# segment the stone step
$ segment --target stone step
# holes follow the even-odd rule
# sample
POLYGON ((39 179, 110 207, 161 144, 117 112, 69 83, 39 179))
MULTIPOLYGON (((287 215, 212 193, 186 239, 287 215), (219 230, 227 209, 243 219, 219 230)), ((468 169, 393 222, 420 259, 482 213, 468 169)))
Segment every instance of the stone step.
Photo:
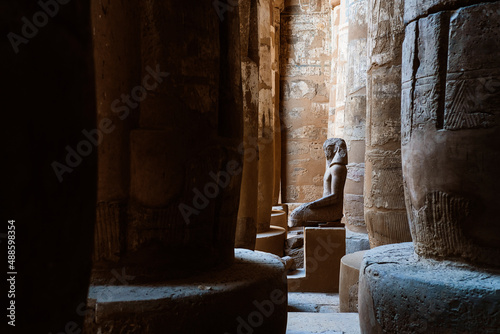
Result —
POLYGON ((358 313, 320 313, 298 312, 288 312, 288 319, 286 334, 314 334, 318 333, 325 334, 360 334, 359 318, 358 313))
POLYGON ((288 292, 288 312, 300 312, 339 313, 339 293, 312 293, 292 292, 288 292))

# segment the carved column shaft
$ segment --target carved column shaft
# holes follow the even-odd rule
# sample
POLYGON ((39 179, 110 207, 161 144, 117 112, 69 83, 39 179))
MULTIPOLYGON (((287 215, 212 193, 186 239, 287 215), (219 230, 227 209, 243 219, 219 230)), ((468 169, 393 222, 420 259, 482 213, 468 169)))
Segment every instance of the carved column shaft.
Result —
POLYGON ((500 180, 498 176, 500 131, 500 42, 498 38, 500 31, 500 2, 485 3, 458 9, 445 7, 435 14, 429 14, 430 9, 418 1, 407 1, 405 7, 406 36, 403 47, 402 96, 402 151, 405 192, 412 236, 416 251, 420 256, 453 258, 500 267, 500 221, 498 217, 500 180))
POLYGON ((273 205, 277 205, 279 202, 281 183, 281 132, 280 109, 280 38, 280 24, 281 12, 284 8, 284 0, 273 0, 272 7, 271 43, 272 94, 274 118, 274 174, 273 197, 273 205))
POLYGON ((369 234, 371 248, 386 244, 411 241, 404 199, 401 159, 401 143, 400 139, 401 119, 401 52, 404 35, 404 27, 403 18, 404 4, 403 0, 394 1, 378 0, 368 0, 368 44, 367 48, 369 64, 367 75, 366 155, 364 196, 365 214, 365 220, 369 234))
POLYGON ((345 190, 345 223, 348 228, 357 232, 366 232, 366 226, 364 220, 363 192, 364 182, 366 102, 366 81, 367 59, 366 43, 367 39, 367 0, 357 0, 349 3, 347 8, 348 22, 347 51, 347 68, 344 74, 347 78, 346 85, 346 94, 344 118, 344 138, 347 144, 349 154, 348 175, 345 190))
POLYGON ((244 133, 243 146, 244 152, 242 182, 241 188, 236 235, 235 247, 239 247, 254 250, 257 230, 258 194, 258 169, 259 163, 258 130, 259 122, 258 118, 259 110, 259 58, 257 0, 240 0, 239 8, 240 16, 242 71, 243 106, 244 114, 244 133))
MULTIPOLYGON (((129 273, 144 281, 182 276, 218 265, 231 263, 234 256, 234 242, 242 167, 241 156, 237 151, 242 138, 241 69, 238 11, 226 11, 222 19, 214 12, 213 3, 169 2, 150 0, 141 2, 140 14, 141 81, 129 92, 132 99, 118 107, 140 108, 138 127, 130 134, 130 196, 123 250, 118 259, 129 273), (182 34, 173 33, 182 27, 182 34)), ((108 262, 102 261, 95 264, 95 281, 105 282, 110 274, 108 262)), ((120 67, 114 71, 126 71, 120 67)))
POLYGON ((339 59, 339 41, 340 9, 341 11, 340 1, 330 1, 331 9, 331 42, 332 46, 331 59, 331 70, 330 83, 331 83, 330 94, 328 120, 328 138, 334 137, 337 135, 335 130, 337 125, 336 118, 337 88, 339 59))
POLYGON ((271 48, 271 35, 272 13, 273 9, 271 0, 260 0, 258 8, 259 63, 259 132, 258 136, 259 154, 259 178, 258 217, 258 232, 262 232, 268 230, 270 226, 271 213, 273 201, 275 156, 274 149, 274 115, 272 93, 273 80, 272 75, 271 48))
POLYGON ((101 134, 101 142, 98 147, 98 191, 97 216, 95 234, 94 259, 117 259, 124 248, 124 240, 126 221, 126 209, 129 195, 130 183, 130 131, 137 126, 139 112, 138 103, 130 96, 133 88, 141 83, 140 55, 139 44, 139 1, 133 0, 124 7, 121 1, 109 0, 111 1, 92 1, 91 9, 94 32, 94 51, 96 78, 97 116, 97 125, 102 122, 111 124, 113 130, 108 133, 101 134))

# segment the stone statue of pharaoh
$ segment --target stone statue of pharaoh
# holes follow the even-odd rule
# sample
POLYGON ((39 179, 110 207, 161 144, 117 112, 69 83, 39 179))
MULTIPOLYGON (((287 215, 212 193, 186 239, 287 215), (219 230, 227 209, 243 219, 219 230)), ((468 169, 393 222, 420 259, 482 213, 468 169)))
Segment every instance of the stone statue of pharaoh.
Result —
POLYGON ((325 141, 323 147, 326 159, 326 170, 324 176, 323 184, 324 188, 323 197, 312 202, 303 204, 292 212, 289 218, 289 224, 291 227, 298 226, 313 226, 319 223, 328 223, 322 226, 341 226, 340 221, 343 216, 343 205, 344 189, 347 173, 347 149, 345 141, 339 138, 330 138, 325 141))

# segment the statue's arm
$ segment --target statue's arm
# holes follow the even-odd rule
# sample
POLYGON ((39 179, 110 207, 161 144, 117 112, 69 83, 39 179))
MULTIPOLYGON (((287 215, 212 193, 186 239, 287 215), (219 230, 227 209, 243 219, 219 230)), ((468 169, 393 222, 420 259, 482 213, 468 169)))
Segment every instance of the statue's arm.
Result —
POLYGON ((332 173, 331 182, 331 190, 332 190, 330 194, 310 203, 310 208, 318 208, 333 205, 337 203, 343 196, 343 189, 346 178, 347 172, 347 168, 343 165, 333 165, 331 168, 331 175, 332 173))

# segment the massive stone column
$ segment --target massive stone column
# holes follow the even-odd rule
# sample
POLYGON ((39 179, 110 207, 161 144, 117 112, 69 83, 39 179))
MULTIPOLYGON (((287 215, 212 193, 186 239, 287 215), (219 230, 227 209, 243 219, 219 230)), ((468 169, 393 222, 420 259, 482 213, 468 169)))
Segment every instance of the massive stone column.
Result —
POLYGON ((329 130, 328 137, 333 137, 344 138, 345 100, 346 102, 346 84, 348 49, 348 35, 349 23, 346 14, 346 0, 337 2, 329 1, 333 8, 333 16, 332 21, 334 25, 332 32, 333 39, 332 44, 332 70, 335 69, 335 73, 332 73, 332 86, 335 90, 334 96, 331 100, 333 109, 329 113, 335 114, 329 120, 329 130))
POLYGON ((121 240, 121 251, 116 258, 100 257, 94 264, 92 285, 89 292, 88 333, 106 332, 113 333, 137 332, 144 333, 234 333, 244 326, 256 333, 284 333, 286 329, 286 282, 282 279, 284 268, 280 260, 270 255, 234 248, 242 170, 243 115, 241 54, 239 10, 217 2, 147 0, 140 2, 140 8, 135 17, 140 19, 140 58, 141 80, 131 90, 128 98, 116 107, 125 114, 126 107, 139 109, 137 128, 130 132, 130 185, 125 232, 121 240), (256 302, 271 304, 275 311, 256 325, 252 317, 256 302))
POLYGON ((403 169, 406 197, 411 230, 417 254, 428 257, 451 257, 488 265, 500 265, 500 223, 497 212, 500 203, 498 193, 500 182, 497 176, 500 157, 498 145, 500 141, 499 120, 500 84, 500 43, 498 37, 500 30, 500 1, 456 9, 452 7, 434 14, 429 14, 428 8, 416 2, 410 1, 405 5, 405 21, 411 22, 406 27, 405 46, 403 56, 402 137, 403 169))
POLYGON ((2 2, 0 20, 3 33, 0 43, 0 62, 3 128, 2 133, 2 185, 0 242, 3 263, 2 284, 2 333, 57 333, 69 331, 79 332, 82 328, 91 264, 92 245, 95 216, 97 165, 97 143, 88 135, 102 130, 96 122, 94 74, 89 2, 81 0, 53 2, 46 10, 42 5, 48 2, 19 1, 2 2))
POLYGON ((258 138, 259 78, 259 57, 257 0, 248 1, 240 0, 239 8, 241 37, 240 35, 241 51, 242 81, 244 125, 243 148, 240 144, 240 153, 244 153, 242 179, 236 234, 235 246, 254 250, 257 230, 258 196, 258 175, 259 157, 258 138))
POLYGON ((139 1, 133 0, 126 7, 119 1, 112 0, 92 1, 92 21, 94 29, 94 51, 96 78, 97 112, 98 122, 111 122, 114 130, 102 136, 98 151, 98 175, 97 214, 94 249, 94 260, 109 259, 117 259, 125 246, 123 242, 127 220, 127 208, 130 186, 130 131, 136 127, 139 115, 138 101, 130 96, 134 87, 141 83, 141 77, 139 39, 139 19, 137 15, 139 8, 139 1))
POLYGON ((336 117, 337 89, 337 82, 343 80, 338 78, 339 56, 339 42, 340 20, 341 0, 330 0, 331 12, 331 54, 332 62, 331 60, 330 87, 330 98, 329 102, 328 125, 328 138, 340 137, 340 134, 337 134, 335 130, 337 125, 336 117))
POLYGON ((278 197, 274 195, 277 189, 276 182, 279 182, 279 176, 276 172, 275 167, 280 165, 280 153, 275 151, 280 148, 280 141, 275 139, 281 134, 279 126, 279 97, 277 93, 276 73, 279 51, 276 44, 276 24, 277 20, 279 25, 280 15, 279 2, 271 0, 260 0, 258 7, 258 30, 259 52, 259 107, 258 120, 259 124, 258 143, 259 148, 258 205, 258 216, 256 249, 282 256, 286 232, 284 228, 271 226, 272 212, 272 205, 277 203, 278 197))
POLYGON ((454 2, 444 1, 423 2, 406 0, 404 20, 406 25, 402 59, 402 161, 406 204, 413 242, 378 247, 366 253, 361 269, 359 297, 361 326, 363 333, 485 333, 498 331, 500 320, 496 315, 500 310, 500 222, 498 216, 500 180, 497 167, 500 163, 500 40, 500 2, 478 3, 469 0, 468 6, 454 2))
POLYGON ((380 0, 368 0, 368 38, 367 47, 369 68, 367 74, 366 152, 364 193, 365 220, 369 234, 371 248, 386 244, 411 241, 411 237, 405 208, 401 162, 401 142, 400 138, 401 122, 401 53, 404 36, 404 27, 403 18, 404 4, 403 0, 392 1, 380 0))
POLYGON ((344 132, 343 137, 347 143, 349 160, 348 169, 348 176, 345 189, 345 221, 346 227, 355 232, 366 232, 366 227, 364 219, 363 193, 365 161, 365 133, 366 111, 366 86, 367 52, 366 46, 367 38, 367 0, 356 0, 349 3, 346 8, 348 24, 347 49, 347 60, 345 92, 346 96, 344 115, 344 132))
POLYGON ((278 205, 279 203, 281 186, 281 134, 280 107, 280 38, 281 28, 280 30, 281 12, 284 8, 284 0, 272 0, 272 14, 271 37, 271 59, 272 81, 272 104, 274 120, 274 173, 273 196, 273 205, 278 205))
MULTIPOLYGON (((145 281, 186 275, 195 271, 232 262, 241 173, 241 155, 236 151, 242 139, 241 98, 241 72, 238 18, 228 14, 221 24, 217 15, 203 15, 202 10, 213 11, 212 5, 192 7, 186 4, 151 1, 141 3, 140 58, 133 54, 137 45, 133 38, 115 46, 107 35, 97 41, 111 44, 112 53, 104 64, 106 71, 102 73, 118 80, 102 81, 98 95, 117 94, 122 89, 131 89, 120 93, 111 104, 111 110, 119 117, 131 117, 140 110, 137 128, 130 133, 130 160, 115 171, 124 178, 130 177, 130 186, 127 219, 118 239, 114 233, 100 234, 96 244, 121 243, 110 257, 106 249, 97 249, 100 253, 94 267, 94 282, 107 282, 111 276, 109 262, 122 264, 130 274, 145 281), (134 75, 124 76, 114 60, 123 49, 122 57, 129 55, 130 70, 134 71, 134 60, 140 59, 140 80, 131 88, 134 75), (183 34, 171 34, 179 26, 184 26, 183 34)), ((125 21, 131 24, 126 15, 116 13, 104 18, 107 27, 118 25, 125 21)), ((122 12, 138 20, 138 12, 133 2, 128 9, 122 12)), ((102 154, 101 168, 109 168, 106 163, 115 163, 102 154)), ((102 47, 95 50, 102 57, 102 47)), ((124 144, 116 144, 120 151, 124 144)), ((109 231, 117 227, 108 225, 109 231)), ((116 9, 109 7, 110 14, 116 9)), ((99 30, 104 24, 95 26, 99 30)))
POLYGON ((260 0, 258 7, 258 26, 259 48, 259 132, 258 136, 259 156, 259 173, 258 222, 257 227, 259 232, 263 232, 269 230, 272 210, 274 189, 274 168, 275 164, 274 141, 274 115, 272 93, 273 80, 272 73, 271 48, 271 30, 273 6, 271 0, 260 0))

